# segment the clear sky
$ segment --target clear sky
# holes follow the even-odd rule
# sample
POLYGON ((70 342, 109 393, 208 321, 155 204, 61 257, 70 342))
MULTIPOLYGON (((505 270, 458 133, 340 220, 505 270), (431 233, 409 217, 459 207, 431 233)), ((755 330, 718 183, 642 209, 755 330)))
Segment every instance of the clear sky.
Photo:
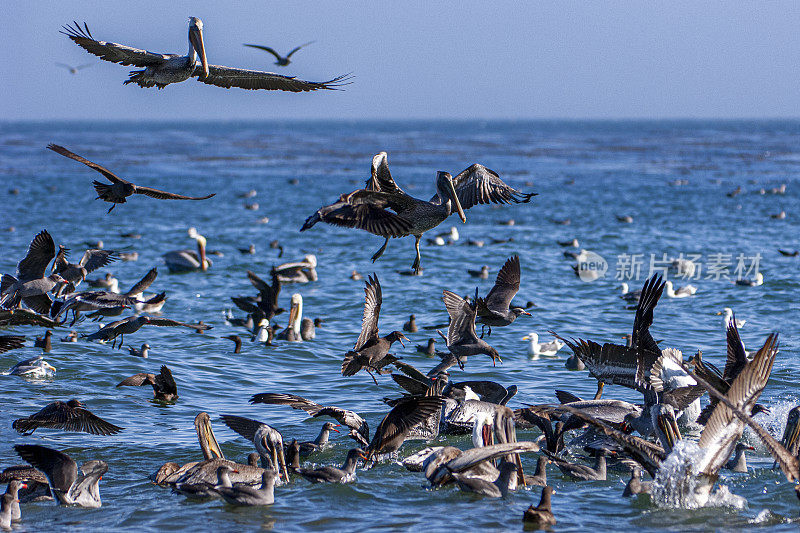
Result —
POLYGON ((0 60, 3 93, 0 103, 0 119, 263 119, 329 118, 362 119, 387 118, 590 118, 737 117, 800 118, 800 2, 654 2, 486 1, 248 1, 44 1, 4 1, 0 27, 0 60), (210 63, 268 70, 319 81, 352 71, 356 78, 345 91, 298 94, 219 88, 189 81, 158 90, 123 84, 129 68, 96 59, 57 32, 62 24, 86 20, 95 38, 166 53, 186 53, 189 15, 203 19, 207 54, 210 63), (310 39, 317 42, 296 54, 290 67, 276 67, 268 54, 241 46, 244 42, 264 43, 284 52, 310 39), (74 76, 55 66, 56 61, 72 64, 96 63, 74 76))

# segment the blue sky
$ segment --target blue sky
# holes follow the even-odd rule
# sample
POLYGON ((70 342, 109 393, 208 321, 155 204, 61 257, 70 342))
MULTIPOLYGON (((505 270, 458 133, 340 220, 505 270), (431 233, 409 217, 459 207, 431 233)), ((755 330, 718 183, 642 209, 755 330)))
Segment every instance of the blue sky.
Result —
POLYGON ((85 0, 78 2, 5 2, 0 25, 4 95, 0 102, 0 119, 207 119, 544 118, 734 118, 743 117, 800 118, 800 2, 626 2, 412 1, 408 2, 358 1, 137 1, 113 2, 85 0), (198 16, 204 21, 206 47, 210 63, 268 70, 319 81, 352 71, 356 77, 346 91, 293 94, 222 89, 189 81, 159 90, 122 85, 129 68, 97 60, 57 32, 63 23, 86 20, 95 37, 160 52, 187 52, 187 16, 198 16), (289 68, 275 67, 267 54, 241 46, 246 42, 264 43, 284 52, 310 39, 318 41, 295 55, 289 68), (73 64, 98 63, 74 76, 54 65, 56 61, 73 64))

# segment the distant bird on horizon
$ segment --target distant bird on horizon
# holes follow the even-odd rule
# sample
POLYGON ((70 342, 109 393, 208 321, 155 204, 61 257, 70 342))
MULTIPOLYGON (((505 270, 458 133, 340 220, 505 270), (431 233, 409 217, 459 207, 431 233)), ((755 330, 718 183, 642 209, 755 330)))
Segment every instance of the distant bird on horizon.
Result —
POLYGON ((315 42, 314 40, 300 45, 291 50, 285 57, 276 52, 273 48, 262 45, 250 44, 244 44, 244 46, 265 51, 273 55, 276 59, 275 65, 287 67, 291 62, 290 58, 295 53, 301 49, 315 42))
POLYGON ((117 204, 126 203, 126 198, 134 194, 140 194, 157 199, 168 200, 203 200, 213 197, 216 193, 200 197, 185 196, 167 192, 148 187, 138 186, 119 177, 107 169, 76 154, 61 146, 50 143, 47 148, 63 156, 77 161, 102 174, 110 181, 111 185, 105 184, 95 180, 93 183, 99 199, 114 204, 108 209, 109 214, 117 204))
POLYGON ((92 66, 94 63, 85 64, 74 66, 56 61, 55 65, 67 69, 69 73, 73 75, 77 74, 79 70, 92 66))

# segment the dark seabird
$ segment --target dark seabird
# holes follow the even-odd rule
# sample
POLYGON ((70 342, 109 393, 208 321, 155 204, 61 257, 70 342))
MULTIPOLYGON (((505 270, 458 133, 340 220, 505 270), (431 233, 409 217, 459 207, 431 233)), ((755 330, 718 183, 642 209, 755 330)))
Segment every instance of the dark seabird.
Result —
POLYGON ((364 451, 359 448, 354 448, 349 451, 345 461, 341 468, 330 466, 326 466, 314 469, 300 468, 296 469, 296 473, 312 483, 344 483, 354 481, 357 464, 359 459, 367 459, 364 451))
POLYGON ((286 56, 282 56, 278 53, 272 48, 267 46, 262 45, 250 44, 244 44, 244 46, 262 50, 267 52, 273 55, 276 59, 275 65, 282 66, 288 66, 291 62, 290 60, 291 56, 302 48, 311 44, 316 41, 311 41, 300 45, 291 50, 286 56))
POLYGON ((94 65, 94 63, 88 64, 75 65, 75 66, 60 62, 55 62, 55 65, 66 69, 69 73, 73 75, 77 74, 81 70, 90 67, 94 65))
POLYGON ((116 387, 125 386, 142 386, 149 385, 153 387, 154 399, 165 402, 173 402, 178 399, 177 386, 169 369, 166 365, 162 365, 160 369, 160 374, 156 375, 147 373, 140 373, 127 378, 120 382, 116 387))
POLYGON ((267 469, 263 472, 261 485, 258 489, 245 485, 239 485, 232 487, 220 487, 215 491, 229 504, 239 506, 251 506, 270 505, 274 503, 274 487, 279 474, 276 471, 267 469))
POLYGON ((16 309, 22 303, 32 310, 39 314, 48 315, 52 301, 48 293, 61 283, 66 283, 63 277, 55 273, 45 277, 45 270, 56 254, 54 241, 46 229, 35 236, 30 245, 27 254, 18 264, 16 277, 4 273, 0 282, 0 305, 7 309, 16 309))
POLYGON ((230 473, 238 473, 238 471, 229 464, 220 464, 216 469, 217 479, 216 483, 211 483, 200 481, 192 483, 186 482, 177 482, 172 489, 176 492, 191 498, 213 498, 219 496, 217 489, 233 487, 230 477, 230 473))
POLYGON ((144 88, 155 87, 161 89, 172 83, 183 82, 194 77, 200 82, 228 89, 234 87, 250 90, 277 90, 293 92, 301 92, 319 90, 334 90, 338 87, 349 83, 349 75, 342 76, 323 82, 314 82, 267 72, 208 64, 203 39, 203 23, 198 17, 189 17, 189 53, 185 55, 155 53, 111 42, 95 40, 85 23, 81 26, 75 22, 73 26, 63 26, 63 33, 80 47, 106 61, 139 67, 143 69, 130 71, 130 77, 123 84, 135 83, 144 88))
POLYGON ((500 204, 527 203, 536 193, 522 193, 504 183, 496 172, 476 163, 453 178, 446 172, 438 172, 436 182, 437 194, 428 202, 408 195, 395 183, 389 170, 386 153, 382 152, 373 157, 371 178, 367 182, 366 187, 340 196, 337 202, 321 208, 306 220, 300 231, 307 230, 320 221, 339 226, 357 228, 386 238, 384 244, 372 257, 373 262, 381 257, 386 249, 389 239, 414 235, 416 255, 412 270, 419 275, 421 260, 419 246, 422 235, 442 223, 456 210, 463 223, 467 221, 463 211, 479 204, 496 203, 500 204))
POLYGON ((486 298, 477 298, 477 322, 484 325, 488 326, 490 336, 492 326, 500 327, 510 325, 521 315, 531 316, 530 313, 519 307, 510 307, 511 301, 520 289, 520 263, 518 255, 514 255, 506 261, 497 276, 495 284, 488 294, 486 298))
POLYGON ((415 314, 411 314, 407 322, 405 322, 403 326, 403 330, 409 332, 414 333, 418 331, 418 327, 416 323, 415 314))
POLYGON ((634 496, 640 494, 650 494, 652 490, 652 481, 647 482, 641 480, 641 468, 635 466, 632 470, 630 479, 627 483, 622 496, 627 497, 634 496))
POLYGON ((77 463, 66 454, 53 449, 37 445, 15 445, 14 448, 21 458, 46 474, 52 495, 62 505, 75 505, 83 507, 97 508, 101 506, 99 491, 99 482, 108 469, 106 461, 96 460, 87 461, 78 469, 77 463))
POLYGON ((133 347, 128 346, 129 354, 132 356, 140 357, 144 358, 148 358, 150 347, 148 343, 143 343, 140 349, 133 347))
POLYGON ((473 277, 481 279, 488 279, 489 275, 489 268, 487 265, 483 265, 479 270, 468 269, 467 272, 473 277))
POLYGON ((242 342, 241 338, 237 335, 229 335, 222 337, 222 338, 230 340, 234 342, 234 349, 233 353, 238 355, 241 351, 242 342))
POLYGON ((318 263, 315 255, 311 254, 306 254, 302 260, 284 263, 276 267, 280 281, 284 283, 306 283, 318 280, 318 275, 316 269, 318 263))
POLYGON ((800 250, 791 250, 793 251, 788 250, 778 249, 778 252, 782 255, 788 257, 796 257, 800 254, 800 250))
POLYGON ((61 275, 68 283, 66 292, 71 292, 86 278, 87 274, 106 266, 117 259, 116 252, 112 250, 108 250, 92 249, 86 250, 81 259, 78 263, 69 263, 67 258, 69 251, 65 246, 59 244, 59 249, 52 267, 51 273, 56 273, 61 275))
POLYGON ((633 223, 633 217, 629 215, 625 215, 619 216, 621 215, 615 215, 618 222, 625 223, 633 223))
POLYGON ((0 354, 5 353, 12 350, 20 348, 24 346, 26 337, 17 335, 0 335, 0 354))
POLYGON ((593 480, 606 481, 606 459, 605 452, 601 450, 597 455, 594 468, 585 465, 572 463, 545 450, 544 451, 552 462, 566 475, 575 479, 584 481, 593 480))
POLYGON ((569 241, 558 241, 558 244, 563 247, 573 247, 577 248, 579 247, 579 243, 576 237, 571 240, 569 241))
POLYGON ((346 353, 342 364, 341 371, 343 376, 351 376, 364 369, 369 373, 376 385, 378 383, 371 371, 382 373, 382 368, 398 358, 388 353, 393 343, 398 341, 404 346, 403 339, 407 339, 404 334, 398 331, 394 331, 383 337, 379 336, 378 323, 379 315, 382 303, 382 290, 376 274, 369 277, 365 287, 365 302, 362 321, 362 330, 353 350, 346 353))
POLYGON ((537 461, 537 465, 536 470, 533 476, 526 476, 525 481, 526 485, 535 486, 547 486, 547 476, 546 465, 550 462, 548 458, 543 456, 540 456, 537 461))
POLYGON ((297 442, 296 440, 292 441, 298 444, 298 452, 301 457, 307 457, 313 453, 318 451, 328 443, 331 430, 339 433, 338 429, 339 425, 329 422, 325 422, 322 427, 317 437, 312 441, 297 442))
POLYGON ((431 356, 435 354, 435 342, 436 342, 434 338, 429 338, 429 339, 426 345, 416 345, 416 349, 418 353, 423 353, 423 354, 431 356))
POLYGON ((95 415, 85 408, 80 401, 73 399, 67 402, 57 401, 47 405, 38 412, 30 416, 14 420, 11 427, 23 435, 29 435, 39 428, 46 428, 61 429, 65 431, 83 432, 95 435, 113 435, 124 429, 108 422, 95 415))
POLYGON ((413 428, 418 424, 427 420, 432 415, 441 409, 442 403, 442 398, 438 396, 427 396, 425 397, 409 397, 402 400, 385 416, 376 429, 367 451, 367 459, 371 459, 375 456, 393 453, 399 449, 413 428))
POLYGON ((296 409, 304 411, 313 417, 330 416, 342 424, 358 432, 365 440, 369 439, 369 427, 366 421, 359 415, 352 411, 333 406, 324 406, 296 395, 280 393, 263 393, 254 395, 249 399, 250 403, 258 403, 280 405, 286 405, 296 409))
POLYGON ((187 196, 171 193, 148 187, 138 186, 119 177, 107 169, 76 154, 59 145, 49 144, 47 148, 61 155, 79 162, 100 173, 110 181, 111 185, 96 181, 92 182, 100 199, 113 204, 108 210, 109 214, 117 204, 126 203, 126 199, 133 194, 141 194, 152 198, 166 200, 203 200, 213 197, 215 193, 206 196, 198 197, 187 196))
POLYGON ((496 349, 477 336, 475 328, 475 321, 477 313, 477 304, 468 302, 453 292, 444 289, 443 299, 450 318, 450 324, 446 338, 440 331, 436 330, 445 340, 450 351, 462 365, 470 355, 485 354, 492 358, 494 365, 498 361, 502 362, 496 349))
MULTIPOLYGON (((105 341, 112 340, 112 348, 114 348, 117 336, 121 338, 118 348, 122 347, 124 340, 124 335, 134 333, 145 325, 152 325, 162 327, 186 327, 194 330, 199 329, 198 324, 189 324, 162 317, 136 316, 132 316, 127 318, 110 323, 92 334, 84 336, 89 340, 98 340, 105 341)), ((205 325, 202 329, 212 329, 211 325, 205 325)))
POLYGON ((312 320, 311 318, 305 317, 301 319, 300 330, 300 336, 303 341, 307 341, 315 339, 316 335, 316 320, 312 320))
POLYGON ((238 248, 239 252, 244 255, 252 255, 256 252, 254 244, 250 244, 248 248, 238 248))
POLYGON ((557 523, 551 509, 551 495, 556 492, 551 486, 545 486, 542 491, 539 504, 535 508, 532 504, 523 514, 523 522, 534 524, 539 527, 545 528, 556 524, 557 523))

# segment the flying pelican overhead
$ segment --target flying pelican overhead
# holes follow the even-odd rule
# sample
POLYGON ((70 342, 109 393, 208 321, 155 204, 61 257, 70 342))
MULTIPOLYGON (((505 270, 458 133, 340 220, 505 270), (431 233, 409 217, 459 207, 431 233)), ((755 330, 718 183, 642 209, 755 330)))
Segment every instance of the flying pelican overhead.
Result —
POLYGON ((302 48, 309 45, 315 41, 311 41, 300 45, 291 50, 286 56, 282 56, 270 47, 265 46, 261 45, 251 44, 243 44, 247 47, 263 50, 273 55, 276 59, 275 64, 279 66, 288 66, 291 62, 290 57, 302 48))
POLYGON ((455 211, 465 223, 464 210, 479 204, 495 203, 499 204, 526 203, 537 193, 522 193, 504 183, 497 173, 479 164, 474 164, 460 173, 454 178, 447 172, 438 171, 436 182, 437 193, 428 201, 415 198, 404 192, 393 179, 389 170, 386 152, 381 152, 373 157, 371 177, 364 188, 343 195, 333 204, 322 207, 307 219, 300 231, 307 230, 320 221, 339 226, 358 228, 385 238, 384 244, 372 257, 373 262, 383 255, 390 238, 415 235, 416 258, 412 267, 416 276, 420 273, 420 255, 419 244, 423 233, 439 225, 455 211))
POLYGON ((259 89, 301 92, 322 89, 333 89, 346 83, 349 78, 346 74, 324 82, 312 82, 273 73, 208 64, 203 39, 203 23, 198 17, 189 17, 189 49, 187 55, 155 53, 116 43, 96 40, 91 34, 85 22, 82 27, 75 21, 73 26, 64 26, 61 32, 82 48, 106 61, 143 68, 143 70, 133 70, 124 84, 135 83, 142 87, 157 87, 161 89, 172 83, 183 82, 194 76, 201 82, 226 88, 236 87, 253 90, 259 89))
POLYGON ((107 169, 76 154, 61 146, 50 143, 47 148, 63 156, 79 162, 100 173, 110 181, 110 185, 94 180, 93 185, 98 195, 97 199, 101 199, 112 204, 108 211, 109 214, 117 204, 126 203, 126 198, 134 194, 141 194, 153 198, 165 200, 203 200, 213 197, 216 193, 201 197, 191 197, 168 192, 148 187, 138 186, 119 177, 107 169))

